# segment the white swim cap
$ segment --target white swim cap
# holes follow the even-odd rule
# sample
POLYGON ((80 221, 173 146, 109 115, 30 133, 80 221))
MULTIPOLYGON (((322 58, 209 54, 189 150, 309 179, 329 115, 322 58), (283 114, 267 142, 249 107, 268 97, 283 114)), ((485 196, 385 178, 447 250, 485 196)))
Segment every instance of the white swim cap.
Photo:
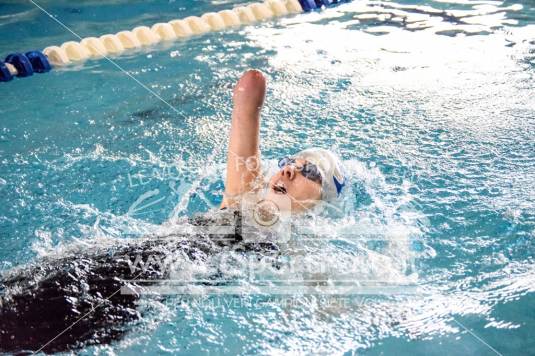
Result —
POLYGON ((297 153, 292 157, 297 158, 301 158, 317 166, 322 177, 322 190, 321 199, 325 201, 335 200, 340 194, 347 180, 343 166, 339 158, 331 151, 321 148, 310 148, 297 153))

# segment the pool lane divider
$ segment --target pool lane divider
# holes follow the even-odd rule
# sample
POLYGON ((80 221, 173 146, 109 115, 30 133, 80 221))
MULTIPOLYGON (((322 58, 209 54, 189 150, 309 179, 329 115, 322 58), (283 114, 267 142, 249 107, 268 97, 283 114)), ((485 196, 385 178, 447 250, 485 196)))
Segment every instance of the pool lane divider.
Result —
POLYGON ((36 50, 24 53, 13 53, 8 55, 4 61, 0 61, 0 81, 9 81, 16 77, 27 77, 35 73, 46 73, 54 67, 59 67, 83 61, 92 58, 100 58, 110 55, 117 55, 126 50, 139 48, 152 45, 164 41, 171 41, 213 31, 219 31, 226 28, 249 24, 291 14, 303 13, 346 2, 351 0, 266 0, 263 2, 237 7, 233 9, 207 13, 201 16, 191 16, 184 19, 178 19, 163 23, 157 23, 151 27, 139 26, 129 31, 121 31, 115 34, 106 34, 99 37, 91 37, 85 38, 78 42, 74 41, 68 41, 59 46, 50 46, 41 51, 36 50))

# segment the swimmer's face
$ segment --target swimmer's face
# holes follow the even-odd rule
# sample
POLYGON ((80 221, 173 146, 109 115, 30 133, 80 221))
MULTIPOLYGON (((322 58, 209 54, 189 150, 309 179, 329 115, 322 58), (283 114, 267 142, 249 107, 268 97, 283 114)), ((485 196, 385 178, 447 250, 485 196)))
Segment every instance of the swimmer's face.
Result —
POLYGON ((291 208, 292 212, 300 212, 312 208, 321 198, 321 183, 305 177, 301 172, 302 167, 307 163, 304 159, 296 158, 294 164, 289 164, 281 168, 269 181, 269 189, 266 198, 275 202, 284 200, 288 202, 288 197, 291 202, 291 208))

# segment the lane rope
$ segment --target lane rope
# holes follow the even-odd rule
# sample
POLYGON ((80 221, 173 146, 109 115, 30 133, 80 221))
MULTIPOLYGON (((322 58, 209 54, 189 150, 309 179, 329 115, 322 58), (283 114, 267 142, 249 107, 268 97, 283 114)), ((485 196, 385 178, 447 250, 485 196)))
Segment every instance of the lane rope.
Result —
POLYGON ((79 41, 69 41, 57 46, 48 46, 42 51, 33 51, 25 53, 13 53, 8 55, 4 61, 0 61, 0 81, 9 81, 16 77, 22 77, 31 76, 34 72, 41 73, 49 72, 52 67, 59 67, 81 62, 90 59, 97 59, 110 55, 117 55, 127 50, 150 46, 163 41, 173 41, 213 31, 220 31, 225 29, 267 20, 273 18, 306 12, 349 1, 350 0, 265 0, 265 1, 237 7, 233 9, 207 13, 201 16, 192 16, 163 23, 157 23, 151 26, 138 26, 131 30, 121 31, 115 34, 106 34, 99 37, 90 37, 84 38, 79 41))

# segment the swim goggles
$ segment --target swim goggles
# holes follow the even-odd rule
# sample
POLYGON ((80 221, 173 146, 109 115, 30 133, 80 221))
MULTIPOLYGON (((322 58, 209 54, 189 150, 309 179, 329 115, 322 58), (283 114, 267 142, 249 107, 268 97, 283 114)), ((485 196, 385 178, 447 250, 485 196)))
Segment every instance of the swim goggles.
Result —
POLYGON ((322 177, 320 171, 316 165, 312 163, 306 161, 304 165, 297 164, 296 159, 288 157, 284 157, 279 160, 278 165, 280 169, 288 165, 291 165, 306 178, 314 182, 321 184, 322 182, 322 177))

